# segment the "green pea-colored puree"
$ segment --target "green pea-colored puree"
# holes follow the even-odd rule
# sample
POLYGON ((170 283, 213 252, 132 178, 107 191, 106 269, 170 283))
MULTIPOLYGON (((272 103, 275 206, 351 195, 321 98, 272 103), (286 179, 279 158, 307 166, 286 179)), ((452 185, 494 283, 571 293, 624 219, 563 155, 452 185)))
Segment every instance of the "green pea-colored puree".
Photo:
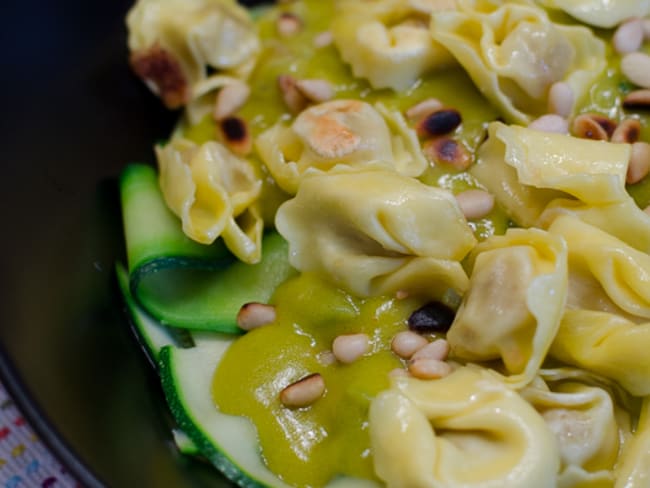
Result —
POLYGON ((228 349, 215 374, 213 385, 214 400, 221 412, 249 417, 257 427, 263 456, 269 468, 290 484, 301 487, 323 486, 337 474, 374 479, 368 435, 367 414, 370 399, 380 391, 388 387, 388 372, 403 365, 390 349, 392 335, 406 329, 406 317, 421 304, 413 299, 400 300, 384 297, 361 299, 355 298, 325 283, 312 274, 304 274, 290 280, 278 289, 272 301, 276 305, 277 317, 275 323, 254 330, 241 337, 228 349), (293 410, 282 405, 278 397, 283 388, 311 373, 321 373, 326 385, 326 394, 310 406, 293 410), (370 338, 370 349, 364 357, 350 364, 328 361, 333 340, 340 334, 366 333, 370 338))

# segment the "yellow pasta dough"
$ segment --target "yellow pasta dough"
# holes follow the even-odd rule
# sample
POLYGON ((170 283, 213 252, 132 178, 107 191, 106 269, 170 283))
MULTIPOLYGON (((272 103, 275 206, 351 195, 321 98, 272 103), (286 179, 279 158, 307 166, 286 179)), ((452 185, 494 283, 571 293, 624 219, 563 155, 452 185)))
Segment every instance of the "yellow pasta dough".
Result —
POLYGON ((446 49, 432 39, 428 29, 429 14, 440 9, 454 8, 454 1, 417 1, 381 0, 372 2, 351 0, 339 0, 337 5, 339 14, 332 24, 334 40, 343 60, 351 65, 355 76, 368 79, 373 88, 391 88, 395 90, 405 90, 415 83, 423 74, 433 69, 446 67, 453 63, 453 58, 446 49))
POLYGON ((388 294, 401 290, 441 298, 449 288, 461 293, 467 288, 467 278, 459 262, 474 245, 476 241, 453 196, 450 192, 425 185, 414 179, 388 171, 375 170, 360 172, 349 172, 309 176, 302 180, 296 196, 282 205, 277 212, 275 223, 278 230, 290 244, 290 263, 300 271, 316 271, 345 289, 362 296, 388 294))
POLYGON ((567 295, 567 250, 563 240, 546 232, 536 229, 509 229, 504 236, 494 236, 475 247, 470 256, 471 275, 469 287, 447 336, 453 355, 463 359, 473 361, 502 360, 508 375, 506 380, 514 386, 523 386, 532 380, 542 363, 559 326, 567 295))
POLYGON ((585 27, 563 25, 552 22, 544 10, 528 2, 503 2, 495 0, 458 0, 458 9, 439 12, 432 14, 431 32, 434 39, 450 51, 467 72, 481 92, 500 110, 503 117, 508 121, 525 124, 546 112, 548 91, 553 82, 564 81, 569 84, 579 99, 605 67, 605 45, 585 27))
POLYGON ((536 0, 539 4, 549 8, 560 9, 583 22, 597 27, 610 28, 629 18, 646 16, 650 11, 650 1, 646 0, 536 0))
POLYGON ((448 376, 437 381, 425 381, 409 378, 395 378, 391 388, 381 393, 372 401, 369 416, 371 441, 377 475, 390 487, 410 488, 417 487, 448 488, 530 488, 555 487, 557 473, 559 469, 559 456, 554 435, 541 416, 522 397, 484 370, 474 367, 460 367, 448 376))
POLYGON ((263 223, 258 211, 254 206, 261 192, 261 183, 250 163, 236 156, 218 142, 212 141, 199 146, 185 139, 177 138, 162 147, 158 146, 156 150, 160 174, 160 183, 163 195, 168 206, 181 220, 185 234, 200 243, 209 244, 221 236, 229 249, 242 261, 250 263, 257 262, 261 256, 261 242, 263 223))
POLYGON ((422 154, 415 131, 407 126, 403 116, 398 112, 389 110, 378 104, 376 108, 360 100, 336 100, 312 106, 300 113, 289 127, 279 123, 256 138, 257 150, 277 184, 288 193, 295 194, 304 174, 367 168, 371 167, 390 169, 407 176, 418 176, 427 168, 427 162, 422 154))
POLYGON ((255 29, 248 12, 234 0, 139 0, 129 12, 127 19, 129 34, 128 43, 132 56, 132 63, 148 56, 154 56, 159 68, 153 70, 153 77, 146 76, 147 68, 142 73, 149 87, 161 96, 167 105, 173 108, 184 105, 205 93, 207 88, 204 83, 220 85, 219 74, 208 76, 208 69, 224 71, 237 75, 247 74, 254 64, 260 45, 255 29), (156 75, 160 75, 162 79, 156 79, 156 75))

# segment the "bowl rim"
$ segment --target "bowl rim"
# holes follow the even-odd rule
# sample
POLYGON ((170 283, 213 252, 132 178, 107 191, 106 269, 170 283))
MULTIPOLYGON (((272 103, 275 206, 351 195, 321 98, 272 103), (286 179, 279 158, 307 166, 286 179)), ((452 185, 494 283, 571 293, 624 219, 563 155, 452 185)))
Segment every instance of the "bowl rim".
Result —
POLYGON ((54 427, 54 423, 49 419, 30 391, 5 347, 0 342, 0 381, 21 414, 52 456, 60 463, 73 478, 78 485, 89 488, 101 488, 105 486, 82 459, 78 452, 67 442, 62 434, 54 427))

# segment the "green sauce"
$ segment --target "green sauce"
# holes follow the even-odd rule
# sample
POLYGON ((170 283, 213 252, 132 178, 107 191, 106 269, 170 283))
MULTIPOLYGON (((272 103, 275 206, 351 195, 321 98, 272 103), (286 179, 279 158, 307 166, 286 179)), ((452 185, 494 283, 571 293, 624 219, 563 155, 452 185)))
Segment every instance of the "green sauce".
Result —
POLYGON ((399 300, 385 297, 362 299, 355 298, 323 282, 311 274, 304 274, 287 282, 278 289, 272 302, 276 304, 277 318, 275 323, 252 331, 241 337, 228 349, 215 374, 213 385, 213 397, 218 408, 225 413, 247 416, 256 425, 264 458, 269 468, 290 484, 301 487, 323 486, 336 475, 374 478, 367 426, 367 410, 372 397, 389 386, 388 373, 403 364, 390 350, 390 342, 395 333, 406 329, 406 317, 421 304, 412 299, 399 300), (309 407, 290 410, 279 402, 279 394, 284 387, 315 371, 323 376, 326 386, 326 394, 309 407), (365 356, 351 364, 329 363, 321 359, 339 334, 366 333, 371 339, 371 349, 365 356))

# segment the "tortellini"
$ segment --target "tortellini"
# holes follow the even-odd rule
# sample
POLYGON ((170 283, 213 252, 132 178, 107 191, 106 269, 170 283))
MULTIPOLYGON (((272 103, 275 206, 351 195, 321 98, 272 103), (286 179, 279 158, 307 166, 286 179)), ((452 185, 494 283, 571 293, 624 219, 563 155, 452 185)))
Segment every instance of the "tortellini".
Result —
POLYGON ((564 308, 567 294, 567 250, 564 241, 560 238, 538 229, 509 229, 504 236, 493 236, 476 247, 470 255, 471 276, 469 288, 463 300, 447 336, 453 355, 466 360, 475 361, 502 360, 508 375, 505 381, 514 386, 523 386, 532 380, 542 363, 558 329, 564 308))
POLYGON ((627 442, 621 455, 621 459, 620 464, 617 470, 617 480, 614 488, 633 488, 639 486, 646 486, 650 477, 650 398, 646 397, 643 401, 639 421, 635 432, 629 442, 627 442))
POLYGON ((143 78, 151 89, 162 98, 167 107, 176 108, 183 106, 204 93, 205 89, 200 84, 208 79, 208 69, 214 69, 242 75, 251 69, 260 47, 256 31, 247 11, 234 0, 139 0, 129 12, 127 18, 129 48, 131 52, 131 62, 137 74, 143 78))
POLYGON ((631 199, 625 189, 625 180, 630 154, 630 145, 582 139, 564 135, 548 133, 517 126, 509 126, 499 122, 493 122, 488 127, 489 138, 479 149, 477 165, 470 172, 493 193, 509 215, 520 225, 529 226, 536 224, 544 209, 555 199, 572 196, 589 205, 605 205, 631 199))
POLYGON ((249 162, 234 155, 220 143, 212 141, 199 146, 185 139, 172 139, 169 143, 156 149, 160 175, 160 186, 167 205, 181 219, 183 230, 188 237, 203 244, 210 244, 220 236, 233 254, 243 261, 249 263, 257 262, 261 257, 261 243, 263 224, 256 203, 261 191, 262 182, 257 176, 253 167, 249 162))
MULTIPOLYGON (((605 389, 573 381, 562 382, 550 389, 540 380, 521 391, 522 396, 534 406, 554 433, 556 437, 561 461, 561 469, 558 478, 558 488, 568 488, 579 486, 612 486, 614 478, 614 468, 618 457, 620 445, 620 434, 614 404, 611 396, 605 389)), ((626 426, 621 426, 624 433, 626 426)))
POLYGON ((448 191, 428 186, 412 178, 382 170, 363 171, 308 176, 303 179, 295 197, 281 205, 276 215, 275 226, 290 244, 290 264, 301 271, 315 271, 347 290, 361 296, 388 294, 402 291, 440 298, 450 289, 462 294, 467 287, 467 277, 459 262, 477 243, 452 194, 448 191))
POLYGON ((310 107, 300 113, 289 128, 279 123, 256 138, 256 148, 277 184, 287 193, 296 194, 302 176, 307 173, 359 169, 372 167, 391 169, 405 176, 418 176, 427 168, 427 162, 422 154, 415 131, 409 128, 399 112, 389 111, 380 104, 375 108, 367 103, 357 100, 334 100, 310 107))
POLYGON ((597 27, 610 28, 629 18, 646 16, 650 11, 650 0, 536 0, 543 6, 556 9, 560 9, 564 11, 580 21, 597 27))
POLYGON ((331 27, 335 42, 343 60, 350 64, 355 76, 368 79, 373 88, 391 88, 397 91, 408 89, 412 85, 425 73, 433 69, 446 67, 454 63, 453 58, 446 49, 432 39, 428 27, 429 15, 432 11, 454 8, 456 2, 448 0, 413 0, 409 1, 393 0, 365 1, 351 0, 339 1, 337 5, 339 12, 331 27))
POLYGON ((559 468, 559 455, 553 433, 540 415, 521 396, 484 370, 468 366, 458 368, 445 378, 433 381, 426 381, 409 378, 395 378, 391 388, 381 393, 372 401, 369 416, 369 426, 376 473, 389 487, 412 488, 416 487, 449 488, 551 488, 556 486, 556 478, 559 468))
POLYGON ((476 85, 509 122, 529 124, 534 118, 547 112, 547 97, 550 86, 555 82, 564 81, 571 87, 578 99, 584 94, 606 66, 604 43, 586 28, 553 23, 544 10, 526 2, 502 2, 494 0, 458 0, 458 10, 437 12, 432 15, 431 31, 434 39, 448 49, 467 72, 476 85))
POLYGON ((650 320, 650 256, 630 247, 623 242, 595 227, 581 221, 573 216, 563 215, 554 220, 549 227, 549 232, 562 237, 567 242, 569 253, 569 272, 581 275, 591 274, 596 279, 608 296, 616 305, 629 314, 650 320))
POLYGON ((564 362, 602 375, 615 380, 634 395, 650 395, 650 355, 648 351, 650 347, 650 323, 637 324, 617 315, 605 312, 585 310, 567 310, 563 316, 559 330, 553 342, 550 352, 552 356, 564 362))

